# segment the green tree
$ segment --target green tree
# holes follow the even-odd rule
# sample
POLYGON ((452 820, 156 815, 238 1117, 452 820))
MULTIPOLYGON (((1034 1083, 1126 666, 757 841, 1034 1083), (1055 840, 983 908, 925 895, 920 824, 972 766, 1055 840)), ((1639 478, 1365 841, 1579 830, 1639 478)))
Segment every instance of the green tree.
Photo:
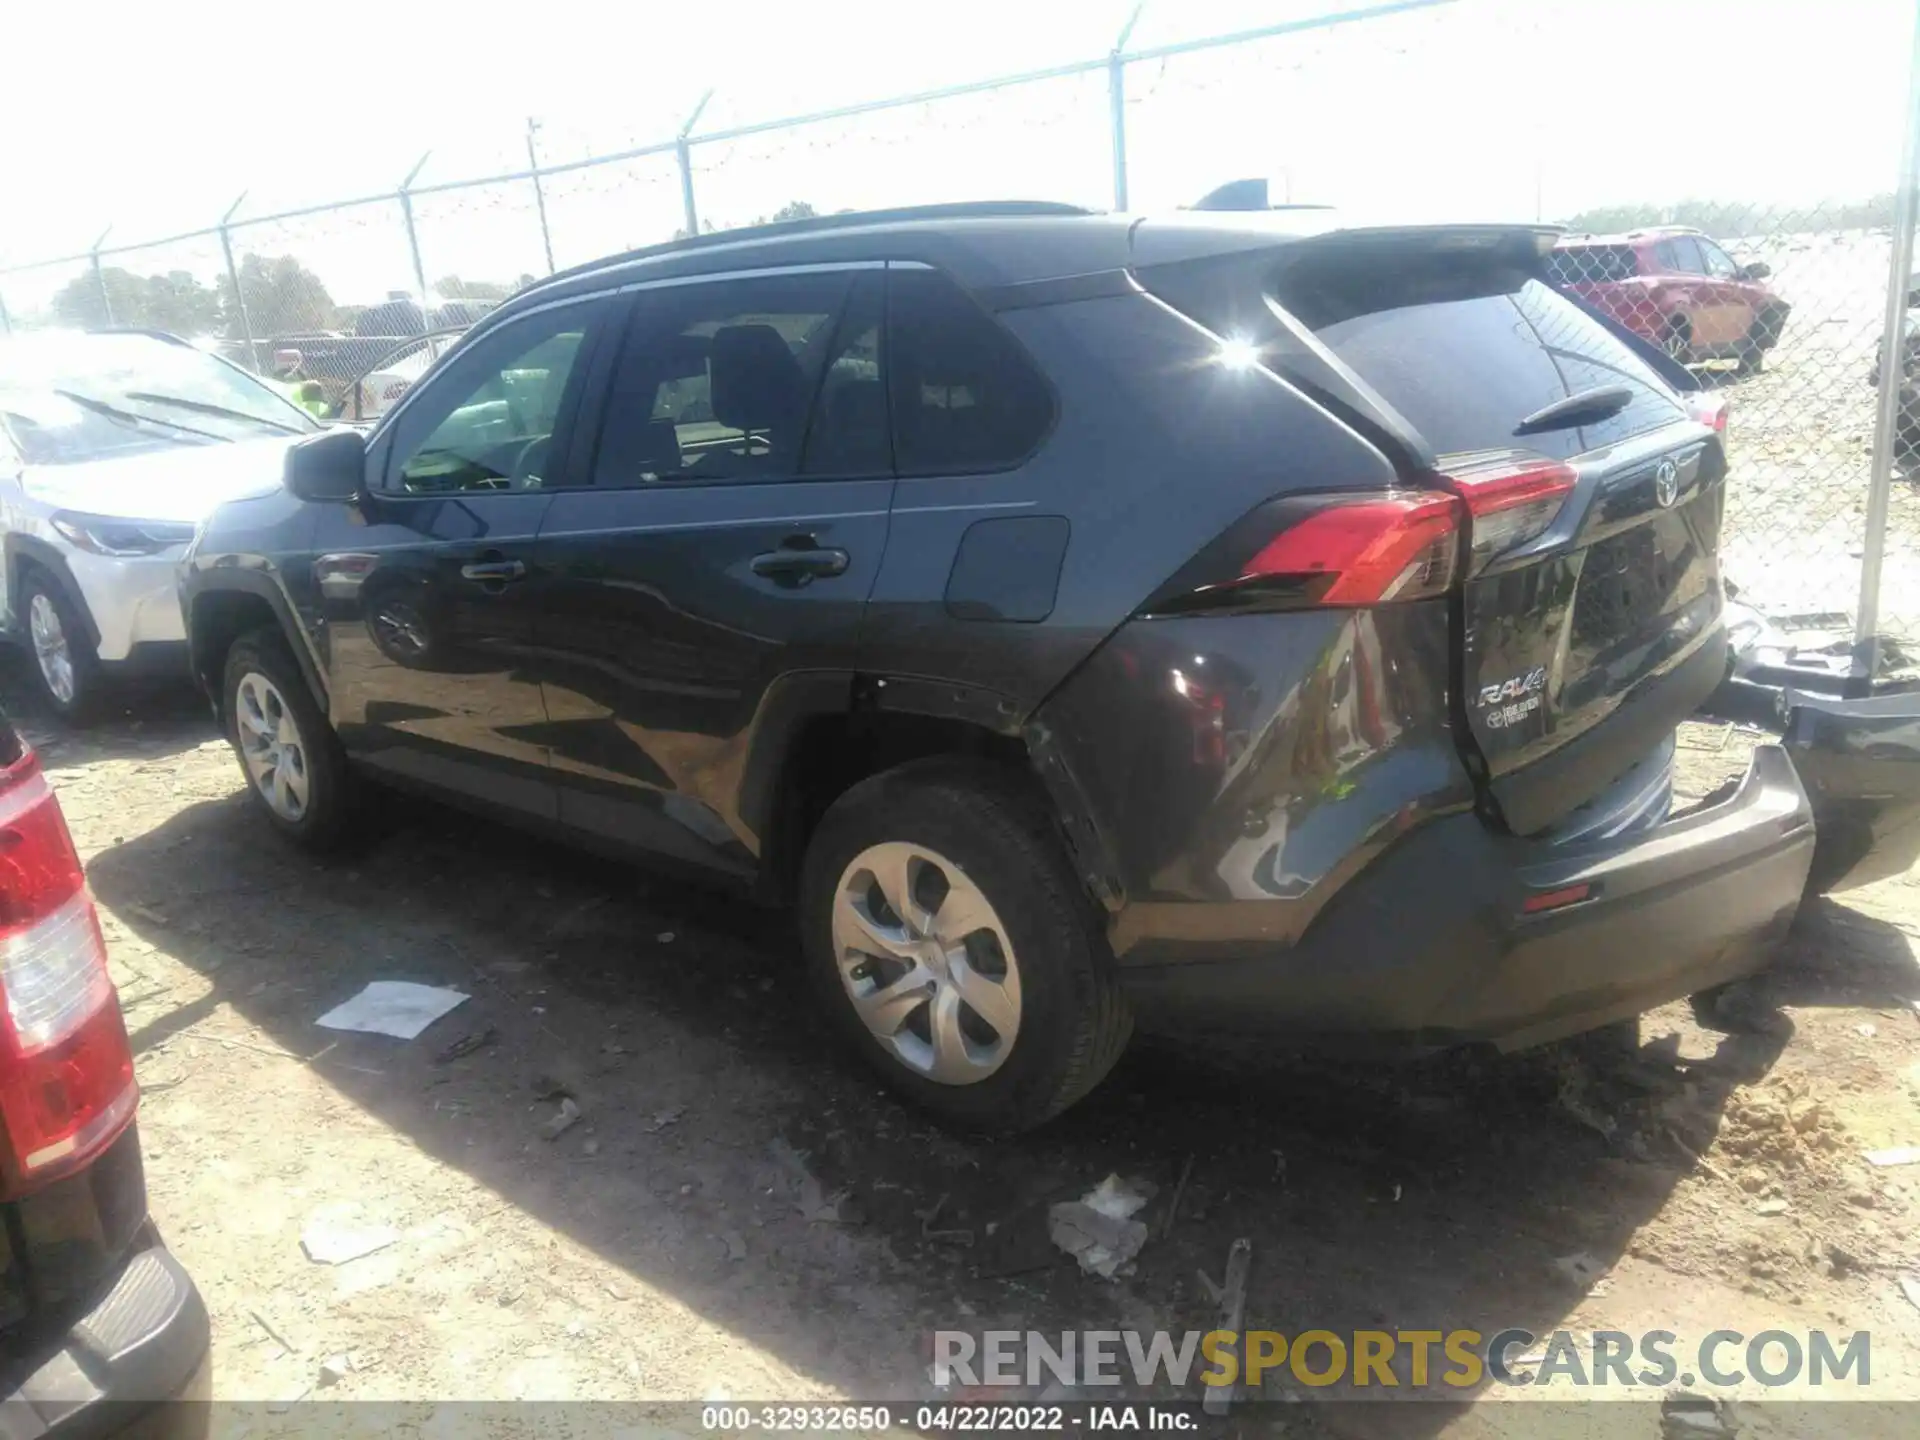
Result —
POLYGON ((815 218, 819 213, 814 206, 803 200, 793 200, 782 206, 769 217, 756 223, 773 223, 811 218, 815 218))
MULTIPOLYGON (((248 325, 256 341, 282 335, 333 329, 338 325, 337 309, 322 280, 292 256, 267 257, 248 253, 239 264, 240 295, 244 298, 248 325)), ((229 338, 242 332, 232 285, 223 279, 220 289, 220 306, 229 338)))
POLYGON ((456 275, 448 275, 435 282, 433 288, 434 293, 444 300, 502 301, 514 292, 515 287, 504 283, 480 281, 467 281, 456 275))
POLYGON ((161 329, 187 337, 214 335, 220 330, 221 308, 218 293, 183 270, 143 277, 121 267, 106 266, 102 268, 97 279, 90 269, 61 288, 50 303, 55 319, 63 324, 83 328, 97 328, 109 325, 161 329))

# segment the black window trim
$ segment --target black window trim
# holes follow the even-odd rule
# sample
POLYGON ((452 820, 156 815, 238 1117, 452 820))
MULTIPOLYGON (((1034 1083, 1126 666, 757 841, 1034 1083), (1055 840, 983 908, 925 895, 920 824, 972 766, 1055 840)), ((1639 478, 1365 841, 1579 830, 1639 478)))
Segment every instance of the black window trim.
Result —
MULTIPOLYGON (((998 329, 1022 357, 1029 372, 1040 384, 1048 400, 1049 416, 1032 445, 1015 459, 992 465, 903 473, 899 469, 898 423, 893 411, 893 392, 891 372, 884 372, 887 386, 890 442, 895 459, 895 475, 898 483, 1011 473, 1027 466, 1048 444, 1060 426, 1062 407, 1060 394, 1051 376, 993 310, 982 303, 982 297, 939 266, 917 260, 890 260, 886 262, 889 273, 885 314, 889 329, 892 322, 893 300, 891 274, 894 270, 931 272, 942 277, 974 307, 984 321, 998 329)), ((883 336, 883 356, 887 344, 883 336)))
MULTIPOLYGON (((395 430, 408 403, 431 388, 427 383, 411 387, 401 401, 383 416, 368 439, 369 465, 369 494, 383 502, 445 501, 446 493, 411 493, 395 486, 395 430)), ((553 434, 566 442, 559 449, 562 473, 568 473, 577 450, 575 430, 580 419, 594 363, 608 327, 604 324, 589 327, 567 384, 572 396, 563 398, 553 434)), ((516 311, 477 334, 471 329, 459 344, 442 357, 440 364, 447 364, 457 355, 489 342, 493 336, 523 321, 560 309, 596 306, 609 313, 620 292, 614 288, 569 295, 516 311)), ((538 492, 519 490, 483 490, 452 492, 471 498, 556 491, 575 487, 543 485, 538 492)))
MULTIPOLYGON (((572 447, 579 466, 569 466, 566 473, 583 477, 578 483, 543 487, 543 493, 618 493, 661 490, 690 491, 727 487, 783 485, 860 480, 892 481, 895 474, 854 476, 798 473, 778 478, 725 477, 599 485, 594 482, 606 421, 613 376, 638 310, 638 297, 644 293, 676 290, 704 284, 849 272, 883 272, 890 261, 872 260, 797 263, 634 282, 604 293, 619 300, 625 308, 614 316, 606 333, 615 339, 600 352, 609 363, 586 376, 592 392, 583 395, 576 419, 576 434, 572 447)), ((796 465, 804 460, 818 387, 807 411, 807 431, 802 434, 796 465)), ((836 335, 850 300, 858 277, 849 283, 846 302, 833 318, 836 335)), ((885 349, 885 293, 883 288, 882 354, 885 349)), ((892 451, 891 418, 889 414, 889 455, 892 451)))

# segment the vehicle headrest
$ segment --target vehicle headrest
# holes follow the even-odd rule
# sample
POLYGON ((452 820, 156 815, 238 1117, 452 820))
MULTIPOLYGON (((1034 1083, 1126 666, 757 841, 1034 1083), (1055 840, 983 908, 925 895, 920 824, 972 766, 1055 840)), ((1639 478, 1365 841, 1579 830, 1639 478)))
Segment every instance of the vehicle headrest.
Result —
POLYGON ((772 430, 782 438, 796 438, 807 401, 804 371, 777 330, 765 323, 724 326, 713 335, 709 357, 710 399, 716 421, 738 430, 772 430))

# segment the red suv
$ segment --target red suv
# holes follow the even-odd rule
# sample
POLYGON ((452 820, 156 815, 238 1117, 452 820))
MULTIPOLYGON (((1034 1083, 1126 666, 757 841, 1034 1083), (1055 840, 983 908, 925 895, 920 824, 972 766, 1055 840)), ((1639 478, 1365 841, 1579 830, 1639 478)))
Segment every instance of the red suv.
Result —
POLYGON ((1761 282, 1771 273, 1765 262, 1738 265, 1715 241, 1695 229, 1665 226, 1614 236, 1571 235, 1561 238, 1549 259, 1549 275, 1557 285, 1598 307, 1685 364, 1714 359, 1736 359, 1743 374, 1757 371, 1782 332, 1790 307, 1761 282))

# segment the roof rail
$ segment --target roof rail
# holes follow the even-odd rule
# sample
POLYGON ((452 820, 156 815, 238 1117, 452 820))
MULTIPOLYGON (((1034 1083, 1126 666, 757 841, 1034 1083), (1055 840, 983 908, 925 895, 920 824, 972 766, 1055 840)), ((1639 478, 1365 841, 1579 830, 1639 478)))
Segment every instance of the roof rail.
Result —
POLYGON ((1005 201, 961 201, 814 216, 711 232, 613 254, 562 270, 532 289, 627 261, 693 251, 713 246, 758 239, 817 233, 868 225, 920 220, 1062 216, 1086 216, 1096 212, 1061 202, 1009 200, 1005 201))

